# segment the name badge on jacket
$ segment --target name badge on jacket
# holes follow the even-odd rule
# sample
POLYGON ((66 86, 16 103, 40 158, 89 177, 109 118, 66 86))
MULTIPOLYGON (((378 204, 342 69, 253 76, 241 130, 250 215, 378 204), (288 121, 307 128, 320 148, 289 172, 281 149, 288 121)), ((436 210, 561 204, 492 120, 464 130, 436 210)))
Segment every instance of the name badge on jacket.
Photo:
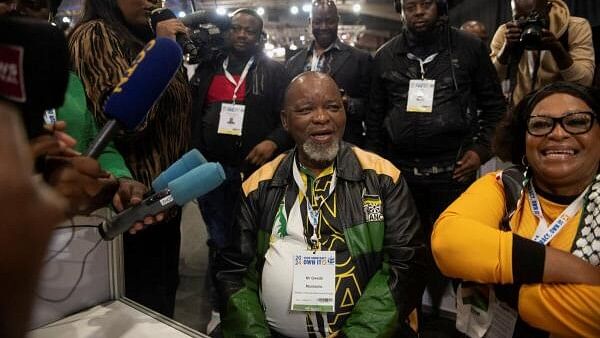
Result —
POLYGON ((238 136, 242 135, 243 120, 244 120, 245 105, 225 103, 222 104, 218 126, 218 134, 224 134, 238 136))
POLYGON ((410 80, 406 112, 412 112, 431 113, 432 111, 433 102, 435 85, 435 80, 416 80, 412 79, 414 80, 410 80))

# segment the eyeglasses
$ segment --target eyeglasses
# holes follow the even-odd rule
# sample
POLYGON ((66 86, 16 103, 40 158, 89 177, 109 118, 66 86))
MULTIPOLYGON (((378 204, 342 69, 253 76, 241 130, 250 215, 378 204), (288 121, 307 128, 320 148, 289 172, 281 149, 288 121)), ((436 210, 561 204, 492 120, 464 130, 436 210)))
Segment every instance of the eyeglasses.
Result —
POLYGON ((527 132, 533 136, 545 136, 551 133, 558 122, 564 130, 573 135, 583 134, 591 130, 593 126, 597 116, 594 112, 572 112, 558 118, 539 115, 531 115, 527 120, 527 132))

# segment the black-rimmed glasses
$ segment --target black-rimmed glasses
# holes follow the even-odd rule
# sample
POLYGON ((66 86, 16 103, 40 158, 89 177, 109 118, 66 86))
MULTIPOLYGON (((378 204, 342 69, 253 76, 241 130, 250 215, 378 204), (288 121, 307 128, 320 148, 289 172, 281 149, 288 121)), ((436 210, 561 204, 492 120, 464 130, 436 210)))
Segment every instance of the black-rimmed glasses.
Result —
POLYGON ((545 136, 551 133, 555 128, 557 123, 559 123, 565 131, 573 135, 583 134, 591 130, 596 120, 596 113, 589 111, 587 112, 571 112, 559 118, 540 115, 531 115, 527 120, 527 132, 533 136, 545 136))

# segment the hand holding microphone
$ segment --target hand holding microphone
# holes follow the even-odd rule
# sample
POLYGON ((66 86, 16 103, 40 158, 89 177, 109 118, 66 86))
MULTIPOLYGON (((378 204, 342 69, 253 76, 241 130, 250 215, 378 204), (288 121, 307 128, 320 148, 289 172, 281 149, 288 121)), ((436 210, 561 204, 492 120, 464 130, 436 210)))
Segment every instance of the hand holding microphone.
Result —
POLYGON ((132 225, 142 220, 149 215, 154 215, 168 210, 177 205, 182 206, 190 201, 203 195, 219 186, 225 180, 225 176, 222 166, 217 163, 205 163, 193 169, 168 183, 167 188, 160 191, 147 198, 139 204, 122 212, 109 221, 103 223, 99 229, 101 236, 106 240, 110 240, 131 228, 132 225))
POLYGON ((183 50, 183 53, 187 55, 191 59, 196 58, 198 54, 198 51, 196 47, 188 36, 186 27, 175 15, 169 8, 159 8, 152 11, 150 21, 152 28, 157 36, 163 36, 173 38, 180 45, 183 50))
POLYGON ((177 38, 179 34, 187 35, 187 27, 180 21, 174 18, 162 21, 161 21, 156 24, 155 32, 157 37, 162 37, 171 39, 177 42, 177 38))
MULTIPOLYGON (((182 176, 188 172, 201 165, 208 162, 198 150, 194 149, 185 154, 157 177, 156 177, 152 183, 153 192, 161 191, 168 188, 168 183, 182 176)), ((128 233, 134 234, 138 231, 141 231, 147 225, 157 222, 161 222, 164 218, 164 213, 160 213, 156 215, 148 215, 144 217, 143 221, 141 220, 133 224, 128 233)), ((131 203, 137 205, 142 201, 143 196, 136 196, 136 201, 139 197, 139 202, 131 203)), ((123 208, 119 209, 114 203, 114 200, 113 203, 118 211, 121 212, 123 208)), ((147 192, 145 189, 143 193, 147 192)))

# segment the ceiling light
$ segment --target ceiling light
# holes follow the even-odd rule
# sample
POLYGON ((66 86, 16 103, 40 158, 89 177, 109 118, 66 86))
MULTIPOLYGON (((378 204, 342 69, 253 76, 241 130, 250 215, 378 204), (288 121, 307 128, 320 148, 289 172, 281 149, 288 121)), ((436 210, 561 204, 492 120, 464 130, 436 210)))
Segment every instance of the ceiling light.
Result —
POLYGON ((265 12, 265 9, 262 7, 258 7, 256 11, 258 15, 263 16, 265 12))
POLYGON ((181 12, 178 12, 178 17, 180 18, 184 18, 186 15, 187 14, 183 11, 179 11, 181 12))
POLYGON ((361 5, 357 3, 358 4, 354 4, 352 8, 353 12, 356 13, 360 13, 361 9, 361 5))
POLYGON ((312 7, 313 6, 309 3, 307 3, 302 6, 302 8, 303 12, 308 13, 311 11, 312 7))
POLYGON ((217 6, 216 13, 219 15, 225 15, 226 13, 226 9, 224 7, 220 6, 218 8, 217 6))
POLYGON ((299 11, 299 8, 296 6, 292 6, 290 9, 291 14, 293 15, 297 15, 299 11))

